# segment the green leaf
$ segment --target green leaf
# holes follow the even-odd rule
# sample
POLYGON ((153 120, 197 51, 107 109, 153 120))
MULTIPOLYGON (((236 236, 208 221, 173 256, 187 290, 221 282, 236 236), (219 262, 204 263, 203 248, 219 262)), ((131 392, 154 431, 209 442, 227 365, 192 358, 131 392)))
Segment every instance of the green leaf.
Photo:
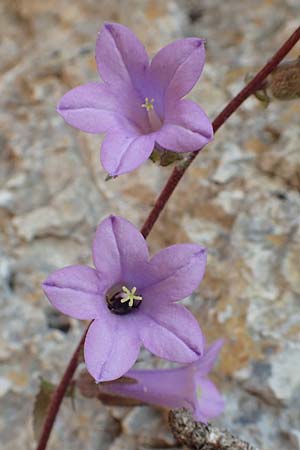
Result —
POLYGON ((112 176, 108 174, 107 175, 105 179, 105 182, 116 179, 118 177, 116 176, 112 176))
MULTIPOLYGON (((49 405, 51 401, 52 396, 56 388, 56 385, 45 379, 40 376, 40 387, 35 399, 33 410, 33 429, 35 438, 38 442, 40 436, 49 405)), ((74 390, 75 384, 71 383, 66 392, 65 397, 71 398, 72 404, 73 409, 75 409, 74 400, 74 390)))
POLYGON ((35 438, 38 442, 42 429, 43 425, 47 412, 51 399, 53 393, 55 389, 55 385, 41 377, 40 380, 40 387, 35 399, 33 410, 33 429, 35 438))

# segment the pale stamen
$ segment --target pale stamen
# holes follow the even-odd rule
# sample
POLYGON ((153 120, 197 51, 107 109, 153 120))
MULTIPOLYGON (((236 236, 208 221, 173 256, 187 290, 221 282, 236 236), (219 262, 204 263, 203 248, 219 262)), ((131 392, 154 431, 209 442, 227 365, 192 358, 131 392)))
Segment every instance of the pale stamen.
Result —
POLYGON ((147 96, 145 99, 145 103, 142 104, 141 107, 146 109, 147 111, 148 112, 153 110, 154 109, 153 102, 154 104, 154 99, 152 98, 149 102, 149 98, 147 96))
POLYGON ((196 391, 198 400, 199 399, 202 397, 202 390, 200 386, 198 384, 196 391))
POLYGON ((135 295, 135 293, 137 289, 138 288, 134 287, 130 290, 125 286, 124 287, 123 285, 122 290, 124 293, 125 294, 121 294, 123 298, 119 301, 122 303, 129 302, 128 305, 129 307, 133 307, 134 303, 134 299, 135 300, 141 301, 143 296, 135 295))
POLYGON ((162 122, 160 118, 156 112, 154 106, 154 98, 151 98, 151 101, 147 96, 144 103, 140 107, 145 108, 148 114, 149 124, 150 122, 151 131, 156 131, 160 129, 162 125, 162 122))

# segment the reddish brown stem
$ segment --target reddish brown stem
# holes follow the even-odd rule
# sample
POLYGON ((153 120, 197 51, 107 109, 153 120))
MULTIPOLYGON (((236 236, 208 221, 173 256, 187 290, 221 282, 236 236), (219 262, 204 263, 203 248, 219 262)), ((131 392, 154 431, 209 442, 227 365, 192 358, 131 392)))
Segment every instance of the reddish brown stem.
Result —
MULTIPOLYGON (((300 26, 295 31, 289 38, 250 82, 236 95, 218 115, 213 122, 213 128, 215 133, 239 107, 248 97, 260 88, 263 82, 267 77, 277 66, 300 39, 300 26)), ((148 236, 159 216, 179 182, 188 168, 199 153, 201 149, 192 152, 185 161, 184 164, 179 164, 175 167, 168 180, 158 197, 145 222, 141 230, 141 232, 145 238, 148 236)))
MULTIPOLYGON (((229 103, 213 121, 214 132, 216 132, 249 96, 261 87, 262 83, 300 39, 300 26, 282 46, 275 54, 272 58, 258 73, 229 103)), ((80 351, 83 345, 86 333, 85 332, 67 367, 65 373, 53 395, 49 408, 37 449, 38 450, 45 450, 58 411, 66 391, 73 377, 75 371, 78 365, 78 359, 80 351)), ((165 186, 158 197, 140 232, 146 237, 148 236, 159 216, 176 187, 182 177, 199 152, 199 150, 190 154, 183 164, 181 163, 174 169, 165 186)))
POLYGON ((39 441, 37 448, 37 450, 45 450, 48 442, 49 437, 55 421, 56 417, 65 394, 68 387, 72 379, 78 364, 80 353, 83 346, 88 327, 87 327, 74 353, 73 354, 64 374, 52 397, 47 413, 47 415, 39 441))

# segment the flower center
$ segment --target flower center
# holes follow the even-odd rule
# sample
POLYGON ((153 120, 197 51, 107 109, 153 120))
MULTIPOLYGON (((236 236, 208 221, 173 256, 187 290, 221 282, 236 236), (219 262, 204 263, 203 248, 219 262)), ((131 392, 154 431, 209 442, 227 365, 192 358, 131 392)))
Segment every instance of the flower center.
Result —
POLYGON ((130 289, 123 285, 118 284, 107 291, 106 296, 106 300, 108 308, 112 313, 120 315, 124 315, 134 311, 135 309, 139 307, 142 300, 142 296, 136 294, 137 289, 138 288, 134 287, 130 289))
POLYGON ((160 118, 156 112, 154 106, 154 99, 153 97, 150 101, 148 97, 146 97, 144 102, 141 106, 141 107, 146 109, 150 126, 152 132, 157 130, 161 128, 162 124, 162 122, 160 118))
POLYGON ((142 104, 141 107, 146 109, 147 111, 148 112, 153 110, 154 109, 153 102, 154 104, 154 99, 152 98, 149 102, 149 98, 147 96, 145 99, 145 103, 142 104))

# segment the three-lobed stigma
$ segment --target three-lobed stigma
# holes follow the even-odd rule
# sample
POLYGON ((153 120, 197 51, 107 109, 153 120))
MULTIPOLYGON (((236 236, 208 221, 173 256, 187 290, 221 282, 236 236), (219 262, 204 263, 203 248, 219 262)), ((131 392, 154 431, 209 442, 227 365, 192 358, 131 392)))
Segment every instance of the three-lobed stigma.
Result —
POLYGON ((122 303, 124 303, 128 301, 128 305, 130 308, 133 307, 134 303, 134 299, 135 300, 141 301, 143 296, 135 295, 135 293, 137 289, 138 288, 134 287, 130 290, 125 286, 122 287, 123 294, 121 294, 122 297, 120 301, 122 303))
POLYGON ((149 102, 149 98, 147 96, 145 99, 145 103, 142 104, 141 107, 146 109, 148 113, 154 109, 154 104, 153 106, 154 101, 153 97, 149 102))
POLYGON ((114 314, 123 315, 134 312, 141 305, 142 297, 141 295, 137 295, 137 288, 133 287, 131 290, 121 283, 114 286, 107 291, 106 296, 106 302, 109 310, 114 314))

